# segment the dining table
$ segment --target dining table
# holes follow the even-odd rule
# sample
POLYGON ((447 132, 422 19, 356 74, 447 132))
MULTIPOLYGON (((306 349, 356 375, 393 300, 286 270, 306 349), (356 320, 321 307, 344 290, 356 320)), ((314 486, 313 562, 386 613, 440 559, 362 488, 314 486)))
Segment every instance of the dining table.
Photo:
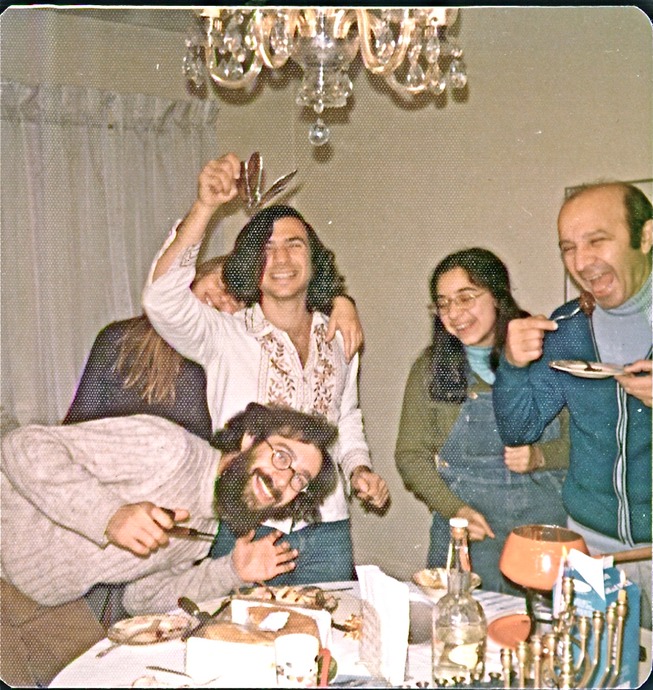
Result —
MULTIPOLYGON (((179 639, 144 645, 128 644, 119 645, 103 656, 98 654, 112 645, 112 640, 104 638, 64 668, 50 683, 51 688, 179 687, 200 685, 184 675, 186 642, 179 639)), ((409 640, 404 682, 399 687, 412 688, 433 687, 431 672, 431 610, 435 604, 414 582, 408 582, 410 615, 409 640)), ((337 664, 337 674, 328 684, 333 687, 390 687, 383 679, 374 677, 360 658, 360 641, 338 628, 333 628, 330 651, 337 664)), ((355 581, 321 583, 315 585, 338 598, 338 606, 332 614, 334 623, 342 624, 352 615, 361 615, 361 597, 359 583, 355 581)), ((472 594, 483 606, 488 623, 507 615, 525 612, 525 598, 479 589, 472 594)), ((651 670, 651 630, 641 629, 640 645, 646 654, 640 656, 639 673, 641 684, 649 677, 651 670)), ((500 645, 488 635, 485 668, 486 674, 501 672, 500 645)), ((232 669, 223 677, 213 678, 205 687, 234 687, 234 674, 232 669)), ((200 604, 201 610, 214 611, 224 597, 200 604)), ((181 609, 170 612, 179 614, 181 609)))

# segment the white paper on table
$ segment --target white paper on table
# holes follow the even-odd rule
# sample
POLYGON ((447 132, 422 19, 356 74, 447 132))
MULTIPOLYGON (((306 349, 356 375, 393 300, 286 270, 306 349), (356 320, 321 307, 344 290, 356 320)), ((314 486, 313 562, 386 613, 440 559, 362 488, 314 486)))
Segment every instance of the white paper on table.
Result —
POLYGON ((383 573, 378 566, 356 566, 362 602, 363 626, 360 647, 360 657, 372 674, 382 677, 395 687, 404 681, 408 650, 408 641, 410 614, 409 603, 409 586, 383 573))
POLYGON ((186 657, 185 672, 199 683, 217 677, 219 687, 274 687, 276 683, 276 672, 274 648, 271 643, 259 644, 246 644, 220 640, 215 640, 190 636, 186 643, 186 657))
POLYGON ((576 572, 584 578, 585 582, 574 578, 574 586, 577 591, 589 591, 590 588, 596 592, 601 599, 605 600, 604 571, 604 559, 594 558, 572 548, 567 555, 566 561, 562 559, 560 565, 560 571, 558 575, 553 604, 553 615, 556 616, 560 614, 564 607, 562 592, 562 579, 566 567, 576 572))

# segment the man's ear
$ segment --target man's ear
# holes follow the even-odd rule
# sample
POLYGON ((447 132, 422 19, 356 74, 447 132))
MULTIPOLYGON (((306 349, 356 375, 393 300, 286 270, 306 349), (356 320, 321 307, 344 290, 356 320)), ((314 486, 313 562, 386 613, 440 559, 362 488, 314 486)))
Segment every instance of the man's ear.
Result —
POLYGON ((241 451, 245 451, 249 449, 253 444, 254 440, 254 436, 246 432, 245 432, 241 440, 241 448, 240 446, 241 451))
POLYGON ((653 220, 649 219, 642 227, 642 231, 640 249, 641 247, 642 252, 646 254, 650 252, 653 245, 653 220))

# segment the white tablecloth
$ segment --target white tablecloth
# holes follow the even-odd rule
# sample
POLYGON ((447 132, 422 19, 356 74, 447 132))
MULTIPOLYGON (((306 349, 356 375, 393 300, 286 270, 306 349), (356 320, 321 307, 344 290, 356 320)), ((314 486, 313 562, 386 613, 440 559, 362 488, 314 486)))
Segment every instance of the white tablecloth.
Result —
MULTIPOLYGON (((82 687, 86 688, 131 687, 136 679, 153 674, 146 666, 158 666, 182 672, 185 668, 185 642, 177 640, 144 646, 126 645, 118 647, 101 659, 96 656, 99 651, 110 645, 110 641, 105 638, 61 671, 48 687, 82 687)), ((417 682, 431 682, 431 653, 428 608, 431 604, 415 584, 410 583, 411 617, 411 631, 414 641, 409 647, 406 675, 406 686, 417 687, 417 682)), ((338 663, 339 676, 370 676, 368 671, 358 658, 359 642, 346 637, 339 630, 333 630, 332 653, 338 663)), ((488 621, 505 614, 522 612, 526 609, 522 598, 478 590, 473 594, 483 605, 488 621)), ((359 613, 359 591, 357 582, 320 584, 325 589, 341 590, 334 594, 339 597, 340 603, 333 616, 336 622, 342 622, 352 613, 359 613)), ((499 646, 489 637, 487 647, 486 670, 500 672, 499 646)), ((640 664, 640 681, 648 678, 651 666, 651 631, 643 631, 642 643, 647 649, 647 660, 640 664)), ((218 607, 212 602, 203 609, 211 611, 218 607)), ((211 686, 220 687, 219 679, 211 686)))

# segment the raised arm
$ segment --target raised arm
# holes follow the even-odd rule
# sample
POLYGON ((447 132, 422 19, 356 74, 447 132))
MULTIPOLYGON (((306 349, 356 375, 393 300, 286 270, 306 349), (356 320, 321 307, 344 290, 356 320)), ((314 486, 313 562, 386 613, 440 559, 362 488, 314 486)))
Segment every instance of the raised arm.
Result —
POLYGON ((558 323, 540 316, 512 320, 508 326, 506 345, 500 361, 492 389, 494 409, 499 433, 506 446, 530 445, 538 441, 547 425, 557 416, 566 402, 560 386, 556 383, 555 374, 548 365, 549 360, 560 358, 556 343, 558 323))
POLYGON ((153 327, 169 344, 183 356, 205 366, 210 360, 221 339, 221 328, 227 316, 199 302, 191 292, 190 285, 195 275, 195 263, 208 223, 218 207, 235 196, 240 167, 238 159, 231 153, 217 160, 209 162, 200 173, 198 183, 198 196, 185 219, 174 229, 163 248, 155 259, 142 296, 143 307, 153 327))
POLYGON ((240 175, 240 161, 232 152, 216 160, 209 161, 199 175, 197 197, 188 213, 179 227, 175 238, 158 260, 152 277, 154 281, 166 272, 177 258, 185 251, 201 242, 204 237, 208 224, 218 208, 235 197, 237 193, 236 183, 240 175))

